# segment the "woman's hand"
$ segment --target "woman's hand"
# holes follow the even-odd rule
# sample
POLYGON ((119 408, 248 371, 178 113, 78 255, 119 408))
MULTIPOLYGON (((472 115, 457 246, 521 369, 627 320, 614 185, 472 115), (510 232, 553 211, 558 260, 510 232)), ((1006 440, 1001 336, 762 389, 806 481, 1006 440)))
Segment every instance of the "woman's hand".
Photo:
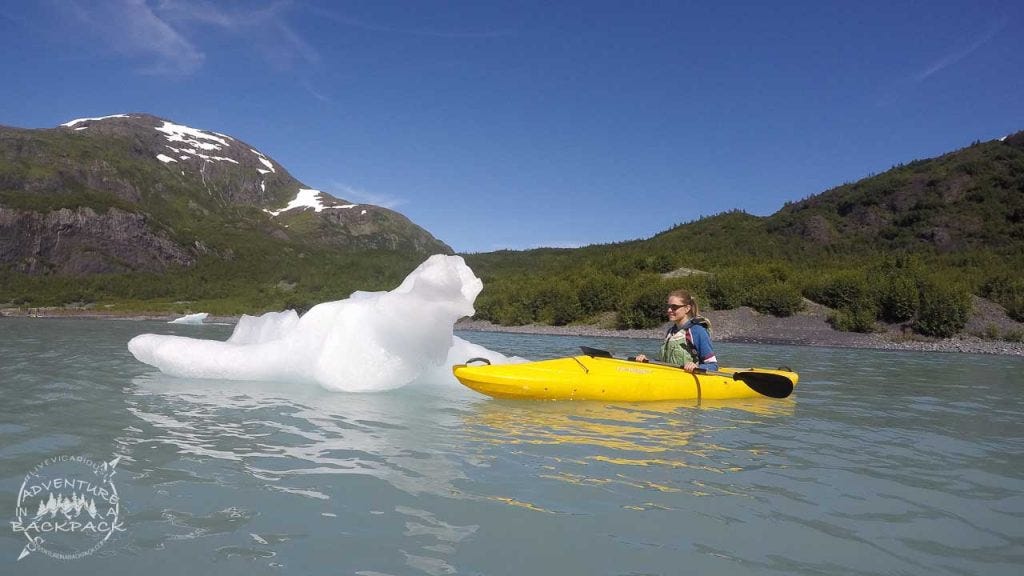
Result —
POLYGON ((638 362, 646 362, 648 361, 647 357, 643 354, 639 354, 635 356, 634 360, 638 362))
POLYGON ((688 372, 693 373, 698 367, 698 365, 692 362, 688 362, 683 365, 683 369, 688 372))

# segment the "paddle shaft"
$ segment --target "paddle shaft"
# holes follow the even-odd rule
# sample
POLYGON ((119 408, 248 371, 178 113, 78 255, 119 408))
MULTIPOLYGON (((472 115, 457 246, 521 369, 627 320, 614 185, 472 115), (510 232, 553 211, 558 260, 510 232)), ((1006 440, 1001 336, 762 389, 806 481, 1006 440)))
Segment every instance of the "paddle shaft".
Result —
MULTIPOLYGON (((786 398, 792 393, 794 386, 792 381, 784 375, 766 372, 746 371, 738 371, 733 373, 710 370, 702 368, 697 368, 692 373, 696 375, 710 375, 728 378, 742 382, 759 394, 774 398, 786 398)), ((673 364, 647 360, 654 364, 684 369, 673 364)))

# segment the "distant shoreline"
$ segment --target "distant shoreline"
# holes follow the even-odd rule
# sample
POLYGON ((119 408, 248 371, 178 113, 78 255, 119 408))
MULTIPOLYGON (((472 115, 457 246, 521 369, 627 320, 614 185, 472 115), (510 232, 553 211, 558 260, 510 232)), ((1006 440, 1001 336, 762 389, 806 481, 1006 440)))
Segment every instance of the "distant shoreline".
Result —
MULTIPOLYGON (((733 343, 888 350, 1024 356, 1024 343, 982 339, 976 336, 962 335, 945 339, 933 339, 899 340, 897 336, 890 334, 866 334, 839 332, 829 329, 830 332, 821 331, 811 336, 804 334, 788 338, 777 333, 744 330, 713 337, 716 342, 733 343)), ((660 340, 664 333, 664 329, 640 330, 614 330, 588 326, 545 326, 541 325, 501 326, 484 321, 469 319, 464 319, 455 324, 455 330, 567 336, 655 339, 660 340)), ((788 319, 776 319, 785 323, 788 319)))
MULTIPOLYGON (((713 325, 712 335, 716 342, 889 350, 1024 356, 1024 343, 985 339, 966 334, 944 339, 930 339, 906 336, 896 328, 890 327, 886 332, 867 334, 834 331, 827 323, 824 310, 813 307, 787 319, 760 314, 748 308, 724 311, 713 311, 707 314, 713 325)), ((664 333, 664 328, 641 330, 616 330, 587 325, 551 326, 542 325, 502 326, 486 321, 464 317, 454 325, 455 330, 546 335, 650 339, 660 339, 664 333)), ((50 308, 33 308, 23 309, 7 308, 0 310, 0 317, 98 319, 138 321, 169 321, 183 316, 179 314, 160 314, 108 312, 88 309, 50 308)), ((239 316, 211 316, 204 323, 237 323, 239 316)))

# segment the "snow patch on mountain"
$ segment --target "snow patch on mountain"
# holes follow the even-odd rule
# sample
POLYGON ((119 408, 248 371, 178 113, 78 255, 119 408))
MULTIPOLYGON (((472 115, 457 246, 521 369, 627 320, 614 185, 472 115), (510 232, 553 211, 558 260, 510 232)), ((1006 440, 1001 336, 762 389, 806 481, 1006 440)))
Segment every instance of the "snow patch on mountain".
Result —
MULTIPOLYGON (((176 153, 181 160, 188 160, 194 157, 209 162, 229 162, 239 165, 239 161, 230 157, 207 154, 203 152, 219 151, 231 147, 234 138, 220 133, 205 131, 187 126, 165 121, 156 130, 166 135, 167 142, 184 145, 180 147, 165 145, 168 149, 176 153)), ((262 178, 269 173, 276 173, 273 163, 263 154, 254 149, 250 148, 251 152, 256 155, 256 159, 268 169, 256 169, 262 178)), ((265 179, 260 182, 261 191, 266 192, 266 183, 265 179)))
POLYGON ((73 127, 77 124, 85 122, 99 121, 111 118, 127 118, 130 116, 126 114, 117 114, 115 115, 105 116, 101 117, 89 118, 83 118, 75 119, 65 123, 61 124, 62 127, 73 127))
POLYGON ((238 160, 228 157, 216 156, 212 156, 201 153, 194 149, 180 149, 168 145, 167 148, 179 154, 182 160, 188 160, 193 156, 201 158, 207 161, 225 161, 239 164, 238 160))
POLYGON ((164 121, 163 125, 154 129, 167 135, 167 140, 171 142, 178 142, 189 145, 204 150, 220 150, 222 146, 227 148, 231 144, 224 138, 230 139, 232 138, 222 135, 218 135, 214 133, 209 133, 193 128, 164 121))
POLYGON ((357 204, 339 205, 328 206, 323 203, 321 196, 325 194, 319 190, 311 189, 300 189, 295 198, 285 207, 276 211, 265 209, 263 210, 273 216, 276 216, 283 212, 297 208, 313 208, 315 212, 319 212, 325 209, 349 209, 357 207, 357 204))
MULTIPOLYGON (((170 153, 158 153, 154 155, 157 160, 166 165, 198 159, 207 162, 228 162, 238 165, 243 164, 238 160, 237 147, 232 154, 232 147, 236 141, 233 137, 221 133, 203 130, 165 120, 158 120, 161 124, 152 128, 161 133, 167 142, 165 146, 170 153), (236 157, 214 154, 214 152, 229 153, 236 157)), ((339 204, 334 197, 314 189, 300 189, 294 198, 284 207, 278 210, 263 209, 273 217, 289 210, 311 208, 318 213, 327 209, 351 209, 360 206, 359 204, 339 204)), ((267 175, 277 173, 274 163, 270 158, 255 148, 247 147, 261 167, 254 168, 260 175, 259 187, 262 194, 267 192, 267 175)), ((79 126, 84 123, 120 118, 133 118, 128 114, 115 114, 101 117, 80 118, 61 124, 62 127, 84 130, 87 126, 79 126)), ((368 210, 362 209, 359 215, 366 215, 368 210)))
POLYGON ((253 153, 257 155, 259 161, 266 166, 268 170, 257 169, 261 174, 272 173, 277 173, 273 165, 265 155, 258 151, 250 148, 253 153))

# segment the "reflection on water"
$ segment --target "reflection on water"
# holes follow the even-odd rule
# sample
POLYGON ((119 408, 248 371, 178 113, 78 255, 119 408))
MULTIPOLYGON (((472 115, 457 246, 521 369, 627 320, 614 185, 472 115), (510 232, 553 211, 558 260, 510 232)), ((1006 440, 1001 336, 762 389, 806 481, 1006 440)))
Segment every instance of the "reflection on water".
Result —
POLYGON ((479 427, 480 439, 497 444, 559 444, 567 446, 588 446, 616 450, 658 453, 685 445, 692 431, 673 429, 678 424, 672 416, 682 405, 677 403, 645 405, 640 409, 627 405, 607 405, 589 402, 534 402, 496 401, 480 403, 480 409, 466 418, 467 425, 479 427), (665 422, 665 426, 651 426, 657 421, 665 422))
POLYGON ((638 404, 605 404, 597 402, 535 402, 499 401, 481 402, 478 409, 465 419, 468 426, 479 427, 479 439, 497 444, 557 444, 569 447, 574 445, 607 448, 610 455, 616 451, 662 454, 684 449, 695 434, 732 426, 756 424, 760 418, 794 414, 795 404, 791 399, 780 401, 719 401, 696 406, 691 402, 654 402, 638 404))
MULTIPOLYGON (((670 505, 634 500, 649 497, 652 490, 663 493, 685 493, 698 496, 714 494, 738 494, 724 480, 710 481, 681 472, 683 468, 721 476, 764 464, 760 461, 761 449, 756 446, 728 445, 721 441, 728 432, 762 424, 774 418, 793 416, 796 402, 754 399, 707 403, 697 406, 690 402, 660 402, 629 404, 606 404, 598 402, 550 402, 482 401, 463 419, 482 461, 503 462, 513 458, 528 470, 534 470, 536 482, 555 481, 578 486, 600 487, 622 498, 620 505, 626 509, 641 510, 649 508, 669 509, 670 505)), ((496 500, 545 512, 564 512, 572 509, 575 495, 566 493, 569 502, 530 502, 516 496, 493 495, 496 500)))
POLYGON ((129 400, 129 411, 150 426, 124 438, 124 448, 129 454, 149 445, 172 446, 174 453, 241 463, 247 473, 273 489, 324 497, 301 477, 325 474, 358 474, 376 477, 411 495, 422 492, 447 493, 453 479, 461 477, 459 470, 443 457, 428 451, 432 446, 430 436, 414 430, 423 419, 431 417, 434 425, 443 428, 452 417, 442 413, 426 414, 407 398, 416 394, 339 394, 308 386, 282 391, 280 384, 253 382, 233 382, 180 379, 151 373, 134 379, 135 388, 129 400))

